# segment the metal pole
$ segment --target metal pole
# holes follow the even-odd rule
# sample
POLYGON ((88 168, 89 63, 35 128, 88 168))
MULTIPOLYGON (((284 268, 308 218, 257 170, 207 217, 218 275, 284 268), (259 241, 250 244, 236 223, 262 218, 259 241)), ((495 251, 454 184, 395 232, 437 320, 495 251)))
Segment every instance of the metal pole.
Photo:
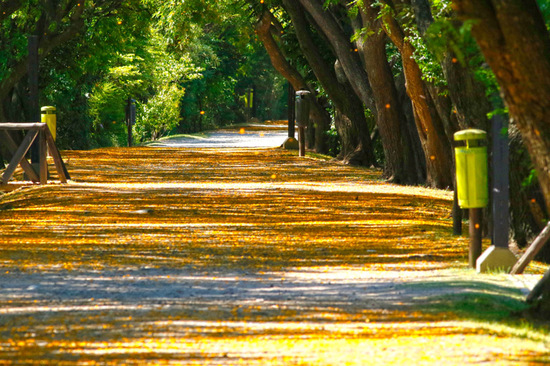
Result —
POLYGON ((132 127, 135 123, 136 117, 136 111, 135 100, 129 97, 127 101, 126 112, 126 119, 128 138, 128 147, 131 147, 133 144, 132 127))
POLYGON ((492 120, 492 171, 493 177, 492 200, 492 215, 493 219, 492 242, 494 246, 507 249, 509 246, 509 232, 510 228, 509 217, 509 153, 508 136, 502 116, 495 116, 492 120))
POLYGON ((252 99, 252 103, 251 107, 252 111, 251 112, 252 118, 253 118, 257 117, 258 101, 256 85, 253 85, 251 91, 252 99))
POLYGON ((299 140, 299 155, 300 157, 304 157, 306 155, 305 150, 306 141, 305 140, 305 127, 301 126, 299 126, 299 130, 298 134, 299 140))
POLYGON ((309 122, 309 105, 308 96, 310 92, 306 90, 301 90, 296 92, 296 104, 295 106, 296 122, 298 126, 298 134, 299 156, 301 157, 305 156, 306 144, 306 128, 309 122))
POLYGON ((476 262, 478 258, 482 252, 482 208, 469 208, 469 234, 470 238, 469 259, 469 264, 472 268, 476 268, 476 262))
POLYGON ((295 138, 295 90, 292 85, 288 82, 288 137, 293 138, 295 138))

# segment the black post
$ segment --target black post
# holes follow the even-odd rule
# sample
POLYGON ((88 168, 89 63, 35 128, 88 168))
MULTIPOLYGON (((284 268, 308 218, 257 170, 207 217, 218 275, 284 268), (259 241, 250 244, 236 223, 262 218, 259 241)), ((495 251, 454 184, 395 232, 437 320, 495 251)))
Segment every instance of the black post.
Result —
POLYGON ((509 151, 507 127, 503 117, 498 115, 492 118, 492 175, 493 185, 491 193, 492 195, 492 214, 493 220, 492 243, 494 246, 507 249, 509 246, 509 232, 510 228, 509 217, 509 151))
POLYGON ((252 107, 251 114, 252 118, 254 118, 258 117, 257 115, 258 103, 257 90, 256 85, 253 85, 252 88, 252 104, 251 109, 252 107))
POLYGON ((299 140, 299 156, 302 157, 306 156, 306 148, 305 150, 306 145, 306 141, 305 134, 306 136, 305 127, 301 126, 299 126, 299 134, 298 132, 299 140))
POLYGON ((126 120, 128 136, 128 147, 131 147, 133 144, 132 127, 135 123, 136 119, 136 109, 135 100, 130 98, 128 98, 126 108, 126 120))
MULTIPOLYGON (((34 35, 28 36, 28 75, 29 97, 30 115, 26 117, 32 122, 36 123, 41 121, 41 113, 39 105, 39 92, 38 88, 39 68, 39 56, 38 51, 39 47, 38 36, 34 35)), ((39 164, 40 160, 40 152, 39 150, 38 141, 35 141, 31 148, 31 163, 35 164, 39 164)))
POLYGON ((295 138, 295 91, 293 87, 289 82, 288 84, 288 101, 287 99, 288 107, 288 137, 291 138, 295 138))
POLYGON ((472 268, 476 268, 476 262, 482 252, 482 208, 469 208, 469 233, 470 237, 469 260, 469 264, 472 268))
POLYGON ((299 156, 305 156, 306 146, 306 128, 309 123, 309 112, 310 108, 309 105, 308 96, 310 92, 306 90, 301 90, 295 93, 296 97, 295 113, 296 117, 296 123, 298 126, 299 131, 298 135, 299 147, 299 156))

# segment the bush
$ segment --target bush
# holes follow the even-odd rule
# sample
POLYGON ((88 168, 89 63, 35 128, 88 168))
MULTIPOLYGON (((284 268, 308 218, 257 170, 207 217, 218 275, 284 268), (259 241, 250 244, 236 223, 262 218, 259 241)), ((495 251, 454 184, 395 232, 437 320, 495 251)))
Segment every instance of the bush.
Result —
POLYGON ((184 94, 184 89, 174 84, 164 86, 145 104, 140 106, 135 127, 134 128, 134 134, 137 141, 155 140, 165 135, 175 128, 180 123, 180 101, 184 94))

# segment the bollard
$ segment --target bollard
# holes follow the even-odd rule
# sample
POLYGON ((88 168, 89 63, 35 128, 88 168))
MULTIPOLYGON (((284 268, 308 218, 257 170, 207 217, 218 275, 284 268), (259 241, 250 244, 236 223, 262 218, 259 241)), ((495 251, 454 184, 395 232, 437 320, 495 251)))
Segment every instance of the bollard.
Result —
POLYGON ((305 129, 309 121, 309 105, 308 96, 310 92, 306 90, 301 90, 296 92, 296 105, 295 109, 296 117, 296 122, 298 126, 299 156, 305 156, 305 129))
POLYGON ((458 132, 454 134, 454 140, 463 145, 455 147, 457 191, 458 203, 461 208, 470 210, 469 227, 470 238, 469 261, 469 265, 474 268, 476 267, 476 262, 482 251, 482 208, 487 206, 488 202, 488 175, 487 152, 487 132, 476 129, 469 129, 458 132))
POLYGON ((130 98, 129 97, 127 101, 126 112, 126 120, 128 139, 128 147, 132 147, 133 143, 132 134, 132 128, 136 121, 136 110, 135 99, 130 98))
POLYGON ((289 150, 299 150, 299 146, 298 141, 295 137, 295 97, 296 97, 294 88, 289 82, 287 87, 288 93, 287 99, 288 111, 287 117, 288 123, 288 136, 282 145, 283 148, 289 150))
POLYGON ((46 123, 49 129, 54 140, 55 142, 56 138, 56 108, 52 106, 45 106, 41 108, 41 121, 42 123, 46 123))

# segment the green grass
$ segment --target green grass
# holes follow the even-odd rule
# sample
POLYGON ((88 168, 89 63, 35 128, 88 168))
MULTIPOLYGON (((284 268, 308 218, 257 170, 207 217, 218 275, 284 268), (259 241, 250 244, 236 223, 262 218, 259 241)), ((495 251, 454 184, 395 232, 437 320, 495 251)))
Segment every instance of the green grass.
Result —
MULTIPOLYGON (((494 274, 490 275, 486 274, 482 275, 474 273, 471 269, 456 271, 459 278, 455 281, 441 281, 414 283, 410 286, 421 286, 428 290, 447 289, 451 287, 463 289, 463 291, 455 291, 451 294, 437 295, 426 299, 426 303, 419 305, 419 310, 432 315, 442 320, 446 319, 455 320, 494 335, 516 337, 544 343, 550 347, 550 327, 546 324, 542 324, 538 321, 528 318, 525 314, 529 306, 525 302, 524 295, 519 289, 491 282, 491 277, 496 280, 501 275, 494 274), (473 280, 472 276, 481 277, 473 280)), ((536 362, 548 362, 550 358, 543 360, 537 359, 536 362)))

